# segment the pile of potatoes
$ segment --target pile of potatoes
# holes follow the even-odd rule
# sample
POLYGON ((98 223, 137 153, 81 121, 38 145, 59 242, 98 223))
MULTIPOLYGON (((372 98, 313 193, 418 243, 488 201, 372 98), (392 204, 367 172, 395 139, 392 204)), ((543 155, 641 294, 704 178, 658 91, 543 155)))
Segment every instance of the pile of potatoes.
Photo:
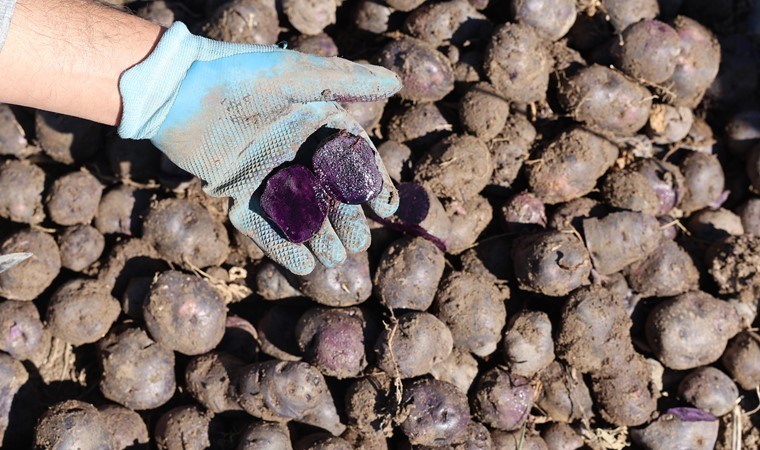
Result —
POLYGON ((111 3, 166 26, 177 20, 209 38, 241 43, 276 44, 299 51, 384 66, 400 75, 404 88, 388 101, 342 105, 366 128, 400 193, 399 211, 389 219, 371 218, 372 245, 334 269, 319 265, 310 275, 296 276, 277 266, 228 222, 227 200, 205 196, 199 181, 175 166, 147 141, 122 141, 111 128, 56 114, 0 104, 0 253, 32 252, 34 257, 0 274, 0 435, 4 448, 167 449, 426 450, 725 449, 758 447, 760 416, 749 414, 759 401, 760 201, 760 4, 735 0, 344 0, 159 0, 111 3))

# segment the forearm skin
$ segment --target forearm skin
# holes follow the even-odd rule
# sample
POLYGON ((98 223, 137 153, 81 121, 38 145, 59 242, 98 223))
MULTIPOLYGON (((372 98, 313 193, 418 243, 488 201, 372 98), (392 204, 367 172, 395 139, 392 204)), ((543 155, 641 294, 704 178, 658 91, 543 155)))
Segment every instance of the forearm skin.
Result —
POLYGON ((83 118, 109 125, 118 125, 122 106, 118 85, 121 75, 128 69, 141 61, 151 52, 164 30, 159 26, 143 19, 89 0, 18 0, 5 43, 0 52, 0 102, 27 106, 83 118))

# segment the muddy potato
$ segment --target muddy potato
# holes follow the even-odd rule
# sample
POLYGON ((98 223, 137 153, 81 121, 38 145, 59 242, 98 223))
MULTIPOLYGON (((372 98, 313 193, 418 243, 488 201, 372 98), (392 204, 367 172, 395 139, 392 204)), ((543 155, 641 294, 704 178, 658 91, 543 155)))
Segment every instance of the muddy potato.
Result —
POLYGON ((264 0, 232 0, 218 7, 203 27, 204 35, 209 38, 228 42, 270 45, 276 43, 279 30, 277 16, 274 3, 270 4, 264 0))
POLYGON ((138 234, 141 228, 142 216, 149 206, 149 200, 150 192, 145 190, 137 190, 125 185, 118 185, 103 193, 93 225, 104 235, 117 233, 129 236, 138 234))
POLYGON ((539 435, 529 435, 518 430, 509 432, 500 430, 493 430, 491 433, 492 440, 495 448, 502 450, 549 450, 544 440, 539 435))
POLYGON ((255 423, 247 427, 243 432, 238 443, 237 450, 267 450, 271 449, 284 450, 292 450, 291 440, 287 428, 281 424, 264 422, 255 423))
POLYGON ((105 247, 105 240, 102 234, 96 229, 89 225, 79 225, 64 229, 63 233, 59 234, 58 241, 61 257, 61 261, 62 267, 79 272, 83 271, 89 267, 99 259, 105 247))
POLYGON ((219 292, 208 282, 204 279, 174 271, 168 271, 155 276, 143 308, 144 325, 154 340, 166 348, 188 355, 197 355, 210 351, 221 341, 225 330, 226 306, 219 292))
POLYGON ((643 19, 653 19, 659 15, 659 5, 657 0, 638 0, 634 1, 626 0, 601 0, 601 7, 616 31, 621 32, 631 25, 643 19))
POLYGON ((317 369, 305 363, 274 360, 253 363, 240 370, 237 381, 238 401, 245 411, 254 416, 269 421, 286 422, 291 420, 322 428, 337 436, 347 428, 340 422, 332 396, 322 375, 317 369))
POLYGON ((694 406, 717 417, 727 414, 732 411, 739 396, 739 392, 735 384, 728 375, 713 367, 706 366, 694 370, 682 379, 678 387, 678 396, 685 401, 694 406))
POLYGON ((462 438, 467 431, 467 426, 470 422, 470 409, 465 394, 452 385, 441 381, 435 380, 422 379, 413 383, 404 390, 403 403, 409 405, 409 411, 408 415, 401 424, 401 430, 413 445, 431 445, 436 447, 450 444, 462 438))
POLYGON ((491 22, 484 15, 479 12, 466 0, 448 0, 440 3, 427 3, 411 12, 407 17, 403 27, 404 32, 416 38, 424 40, 437 47, 447 43, 460 46, 466 43, 477 43, 490 37, 492 26, 491 22))
POLYGON ((50 285, 60 272, 61 264, 60 252, 58 246, 53 238, 44 232, 33 229, 25 229, 14 233, 7 237, 0 245, 0 254, 6 254, 20 252, 31 252, 33 256, 21 262, 0 274, 0 296, 13 300, 22 300, 29 301, 34 299, 44 291, 50 285))
POLYGON ((465 272, 452 272, 444 277, 435 298, 434 308, 435 314, 448 328, 451 332, 455 346, 470 351, 476 355, 484 357, 492 353, 496 350, 506 319, 506 311, 504 303, 504 296, 495 283, 493 278, 465 272))
POLYGON ((554 360, 554 342, 552 338, 552 326, 547 314, 539 311, 528 311, 524 310, 511 317, 505 333, 502 345, 506 366, 512 374, 530 378, 551 364, 554 360))
POLYGON ((166 403, 175 393, 174 353, 163 348, 149 338, 145 331, 135 328, 112 332, 98 343, 99 359, 103 372, 100 382, 100 390, 106 398, 129 408, 137 410, 153 409, 166 403))
POLYGON ((760 199, 756 198, 750 198, 738 208, 737 212, 740 216, 743 230, 748 234, 760 236, 760 199))
POLYGON ((330 269, 318 263, 315 268, 310 274, 303 276, 294 276, 286 273, 293 285, 302 293, 318 303, 329 306, 338 307, 352 306, 363 302, 369 298, 372 292, 372 281, 370 277, 369 265, 367 252, 348 253, 347 258, 343 264, 330 269))
POLYGON ((760 273, 757 269, 760 259, 760 236, 748 235, 741 236, 729 236, 715 243, 708 251, 707 257, 708 271, 716 283, 721 294, 734 295, 750 299, 756 298, 760 288, 760 273))
POLYGON ((475 416, 483 423, 493 428, 506 431, 518 430, 526 421, 533 403, 533 388, 528 379, 508 372, 499 366, 482 374, 479 378, 475 387, 473 404, 475 416))
POLYGON ((167 260, 172 263, 185 265, 190 264, 200 268, 219 265, 225 260, 229 252, 229 238, 226 229, 222 223, 218 222, 206 208, 194 202, 184 199, 165 199, 154 204, 148 212, 143 223, 143 238, 155 247, 158 252, 167 260))
POLYGON ((548 450, 576 450, 581 448, 584 444, 583 438, 579 432, 569 425, 564 423, 555 422, 550 424, 541 431, 541 436, 546 443, 548 450))
POLYGON ((508 233, 522 233, 534 231, 539 231, 546 227, 546 220, 545 206, 542 201, 530 192, 525 192, 514 195, 505 202, 500 211, 504 229, 508 233))
POLYGON ((295 327, 295 335, 299 348, 304 356, 304 360, 319 370, 325 375, 340 379, 360 376, 367 364, 365 353, 366 328, 367 324, 363 312, 357 308, 336 309, 326 308, 312 308, 302 315, 295 327))
POLYGON ((145 423, 140 415, 135 411, 125 407, 113 404, 98 405, 98 411, 105 422, 113 440, 115 450, 127 449, 133 446, 143 446, 148 444, 149 440, 149 434, 145 423))
POLYGON ((375 34, 381 34, 389 30, 391 20, 391 16, 394 12, 393 8, 389 7, 383 2, 372 0, 362 0, 357 3, 353 12, 353 24, 357 30, 375 34))
POLYGON ((63 448, 75 448, 83 450, 109 450, 114 448, 112 440, 112 433, 103 417, 93 405, 77 400, 68 400, 51 406, 40 419, 35 430, 34 443, 34 448, 48 450, 63 448))
POLYGON ((624 170, 612 171, 606 176, 602 183, 601 190, 605 203, 612 207, 622 209, 639 212, 650 215, 657 215, 660 211, 660 199, 655 190, 651 185, 647 177, 634 170, 624 170))
POLYGON ((691 109, 684 107, 676 107, 664 104, 654 104, 650 112, 649 120, 645 129, 647 136, 656 144, 672 144, 681 141, 687 137, 692 127, 694 120, 693 113, 691 109))
POLYGON ((699 273, 690 255, 675 242, 666 239, 660 246, 644 259, 630 265, 624 269, 625 276, 631 288, 643 297, 668 297, 678 295, 698 288, 699 273))
POLYGON ((193 397, 210 412, 214 414, 241 409, 235 399, 234 384, 232 380, 237 370, 244 366, 243 362, 236 357, 226 353, 213 351, 206 354, 197 356, 190 360, 184 374, 186 388, 193 397))
POLYGON ((713 449, 718 436, 719 422, 715 417, 698 409, 697 408, 673 408, 645 427, 631 430, 632 440, 646 450, 682 449, 707 450, 713 449))
POLYGON ((668 101, 676 106, 682 106, 693 108, 699 104, 704 94, 718 74, 720 62, 720 46, 712 32, 694 20, 684 16, 679 16, 674 20, 673 25, 680 38, 680 53, 674 73, 664 84, 667 88, 665 96, 668 101))
POLYGON ((156 423, 154 435, 155 444, 159 450, 202 450, 210 447, 209 430, 211 416, 201 411, 196 406, 178 406, 164 413, 156 423))
POLYGON ((35 132, 38 144, 48 156, 57 162, 65 164, 81 163, 91 158, 101 147, 103 139, 102 125, 82 119, 55 113, 37 110, 35 117, 35 132))
POLYGON ((525 24, 505 24, 496 29, 489 43, 484 55, 484 69, 492 84, 509 100, 522 103, 530 103, 545 99, 552 63, 548 47, 533 27, 525 24))
POLYGON ((686 223, 687 230, 696 238, 704 241, 713 242, 731 236, 739 236, 745 233, 740 217, 731 211, 724 208, 720 208, 714 209, 706 208, 691 215, 686 223))
POLYGON ((375 63, 393 71, 401 78, 403 86, 397 95, 403 99, 418 102, 428 102, 440 100, 453 90, 454 84, 453 69, 448 59, 428 43, 414 38, 402 38, 392 41, 383 47, 376 58, 375 63))
POLYGON ((416 165, 415 174, 415 181, 429 188, 440 198, 448 198, 462 201, 470 198, 480 192, 488 183, 491 178, 493 169, 490 157, 490 153, 484 142, 476 137, 465 135, 456 135, 445 139, 437 144, 424 155, 416 165))
POLYGON ((725 186, 725 177, 723 169, 716 156, 698 152, 689 152, 679 164, 679 168, 685 179, 685 190, 678 206, 684 213, 688 214, 708 206, 717 207, 725 186))
POLYGON ((512 250, 515 274, 521 289, 550 296, 563 296, 583 285, 588 284, 592 266, 588 252, 580 239, 573 234, 556 231, 549 231, 542 233, 521 236, 516 240, 512 250))
POLYGON ((393 429, 387 422, 387 413, 397 407, 396 392, 391 377, 383 372, 373 372, 362 378, 355 381, 347 387, 344 401, 346 415, 348 419, 349 429, 353 428, 362 434, 373 434, 390 435, 393 429))
POLYGON ((540 34, 551 40, 557 40, 563 37, 570 29, 575 22, 577 13, 576 2, 572 0, 510 0, 511 12, 517 22, 528 24, 536 28, 540 34))
POLYGON ((561 134, 539 151, 537 162, 527 167, 527 177, 531 192, 536 195, 547 204, 555 204, 565 202, 589 193, 596 186, 596 180, 600 177, 611 167, 618 155, 618 148, 608 140, 580 128, 574 128, 561 134))
MULTIPOLYGON (((338 49, 333 39, 325 33, 311 35, 303 34, 295 37, 290 43, 292 45, 292 49, 301 52, 326 57, 331 57, 338 56, 338 49)), ((369 127, 363 125, 364 129, 369 127)))
POLYGON ((562 310, 556 344, 557 355, 571 366, 583 373, 600 372, 619 369, 609 364, 618 356, 630 354, 633 350, 630 338, 631 319, 611 292, 599 286, 592 286, 579 289, 572 294, 562 310))
POLYGON ((726 369, 736 382, 745 390, 752 390, 757 388, 760 384, 760 340, 754 332, 744 331, 732 339, 722 357, 721 361, 726 369))
POLYGON ((377 366, 389 375, 404 378, 416 377, 429 373, 435 364, 449 356, 453 347, 452 333, 443 322, 431 314, 423 312, 409 312, 398 317, 397 323, 390 324, 388 328, 383 331, 376 341, 375 350, 377 357, 377 366))
POLYGON ((652 102, 652 95, 646 88, 626 77, 613 69, 599 65, 592 65, 579 71, 562 82, 559 89, 559 100, 562 106, 577 120, 593 131, 609 136, 631 136, 644 127, 648 120, 652 102))
POLYGON ((451 135, 453 126, 444 116, 440 108, 433 103, 423 103, 410 106, 390 117, 387 127, 388 139, 408 146, 413 150, 427 151, 431 147, 442 139, 451 135))
POLYGON ((9 300, 4 300, 0 305, 0 349, 17 359, 22 360, 28 359, 44 345, 43 327, 37 307, 33 303, 9 300))
POLYGON ((591 390, 602 418, 611 423, 620 426, 636 426, 644 424, 656 414, 657 406, 657 401, 660 395, 656 380, 651 367, 645 358, 631 349, 627 354, 621 353, 613 355, 607 370, 594 373, 591 378, 591 390))
POLYGON ((459 108, 459 116, 463 127, 466 131, 486 140, 492 139, 504 129, 509 112, 509 103, 490 83, 480 82, 471 86, 460 99, 459 108))
POLYGON ((737 113, 730 118, 725 127, 726 143, 730 151, 734 154, 739 156, 744 155, 753 147, 760 142, 760 111, 756 110, 746 110, 737 113))
POLYGON ((494 168, 490 184, 503 188, 509 188, 515 180, 524 162, 529 156, 530 149, 536 138, 537 133, 535 128, 529 120, 522 114, 510 114, 504 127, 498 135, 488 143, 494 168))
POLYGON ((40 150, 29 145, 24 130, 19 123, 11 107, 6 104, 0 104, 0 155, 16 156, 21 159, 40 150))
POLYGON ((619 45, 613 47, 612 53, 618 67, 629 76, 651 84, 663 83, 672 76, 675 70, 680 49, 680 40, 676 31, 668 25, 657 20, 643 20, 629 26, 623 31, 619 45))
POLYGON ((595 218, 583 219, 584 237, 596 271, 602 275, 609 275, 619 271, 628 265, 646 257, 658 247, 661 235, 659 223, 655 217, 634 212, 613 212, 599 219, 595 218))
POLYGON ((592 408, 593 402, 588 388, 583 378, 577 375, 575 371, 567 367, 560 362, 555 360, 545 369, 538 374, 543 388, 535 403, 552 419, 559 422, 571 422, 581 419, 587 419, 593 416, 592 408))
POLYGON ((661 301, 648 315, 646 323, 646 338, 654 354, 666 367, 677 370, 690 369, 712 363, 719 359, 724 350, 729 339, 738 333, 741 322, 735 309, 729 303, 716 299, 705 292, 695 291, 661 301))
POLYGON ((450 220, 450 230, 445 240, 447 253, 452 254, 458 254, 472 247, 473 245, 492 219, 493 211, 487 199, 480 195, 476 195, 463 201, 454 200, 446 204, 446 212, 450 220))
POLYGON ((42 204, 42 193, 45 187, 45 172, 37 166, 26 161, 6 160, 0 168, 0 209, 0 217, 16 222, 34 224, 41 223, 45 216, 42 204))
POLYGON ((478 373, 478 362, 469 351, 456 348, 454 348, 451 354, 447 358, 440 361, 434 365, 430 372, 435 379, 449 383, 457 387, 463 392, 468 392, 474 381, 478 373))
POLYGON ((89 224, 97 213, 103 189, 101 183, 92 175, 84 171, 76 171, 63 176, 54 181, 46 198, 46 207, 50 219, 59 225, 89 224))
POLYGON ((413 309, 425 311, 432 303, 445 267, 444 253, 431 242, 423 238, 416 238, 404 238, 391 244, 386 250, 379 262, 374 281, 375 292, 380 302, 392 309, 413 309))
POLYGON ((119 303, 102 284, 95 280, 83 279, 74 279, 63 285, 55 291, 51 297, 46 314, 46 322, 53 335, 76 346, 95 342, 104 336, 118 317, 121 311, 119 303))

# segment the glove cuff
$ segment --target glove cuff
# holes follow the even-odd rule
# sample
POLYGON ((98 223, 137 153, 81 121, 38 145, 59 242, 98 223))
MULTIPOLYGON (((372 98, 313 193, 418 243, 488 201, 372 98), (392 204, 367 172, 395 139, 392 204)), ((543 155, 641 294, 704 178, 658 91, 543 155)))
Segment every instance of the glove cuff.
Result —
POLYGON ((119 85, 123 107, 122 117, 118 130, 120 137, 128 139, 149 139, 153 137, 166 117, 177 94, 179 87, 191 65, 196 61, 201 43, 201 38, 190 33, 183 23, 177 22, 168 29, 161 38, 153 51, 145 60, 129 69, 122 75, 119 85))

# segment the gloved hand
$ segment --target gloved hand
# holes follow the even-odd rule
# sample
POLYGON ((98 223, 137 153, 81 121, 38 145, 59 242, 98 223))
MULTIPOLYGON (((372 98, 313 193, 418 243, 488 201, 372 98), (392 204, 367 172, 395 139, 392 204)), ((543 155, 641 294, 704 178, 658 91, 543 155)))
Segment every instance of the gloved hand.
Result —
MULTIPOLYGON (((322 229, 305 245, 292 243, 284 239, 262 215, 257 190, 273 169, 294 158, 300 145, 320 127, 325 126, 362 135, 371 143, 363 129, 336 102, 377 100, 391 96, 402 87, 397 76, 384 68, 356 64, 343 59, 318 57, 270 46, 223 43, 192 35, 182 23, 175 23, 163 36, 152 53, 144 61, 125 72, 119 84, 124 106, 118 134, 123 138, 148 139, 178 166, 200 178, 204 183, 204 191, 210 195, 231 197, 230 220, 237 229, 250 238, 271 258, 296 274, 308 274, 314 267, 314 256, 327 267, 341 263, 349 252, 362 251, 370 245, 370 232, 360 205, 339 204, 332 208, 322 229)), ((398 195, 376 151, 374 153, 385 183, 381 194, 367 205, 379 216, 386 217, 394 213, 398 205, 398 195)))

